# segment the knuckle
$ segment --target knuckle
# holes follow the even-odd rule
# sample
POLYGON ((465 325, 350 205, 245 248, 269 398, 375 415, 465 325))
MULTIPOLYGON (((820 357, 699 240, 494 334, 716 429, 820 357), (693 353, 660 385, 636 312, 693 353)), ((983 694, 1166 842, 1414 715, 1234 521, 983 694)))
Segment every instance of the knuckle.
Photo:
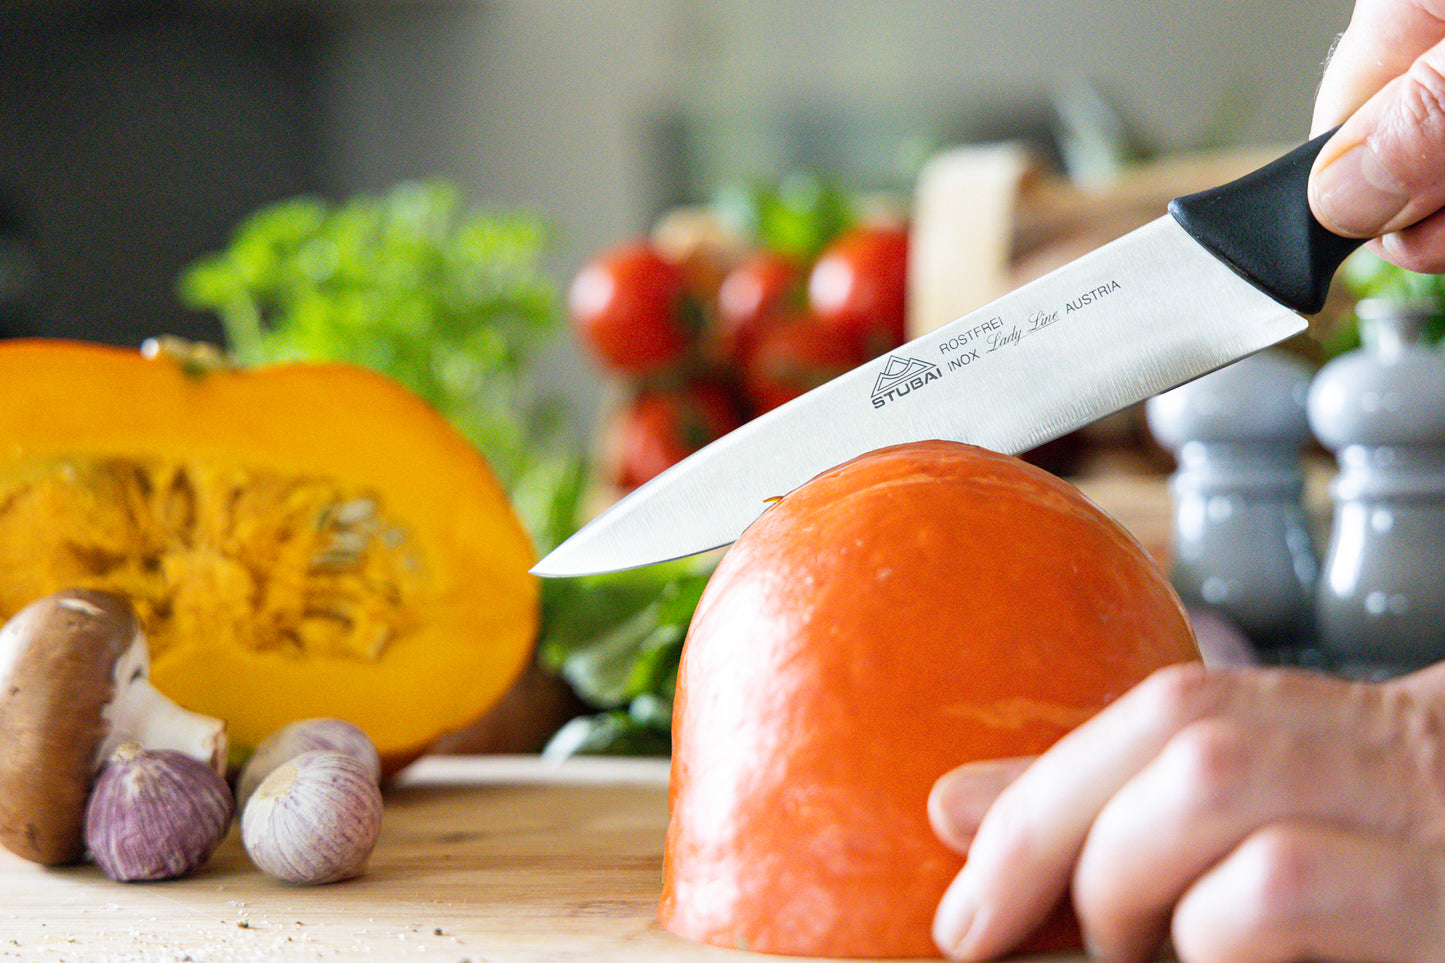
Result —
POLYGON ((1403 78, 1391 108, 1381 116, 1379 125, 1369 139, 1386 175, 1398 182, 1399 189, 1414 191, 1430 190, 1440 185, 1441 173, 1435 160, 1445 143, 1445 64, 1436 64, 1431 58, 1419 58, 1411 67, 1403 78))
POLYGON ((1400 102, 1401 110, 1407 118, 1418 124, 1439 125, 1445 121, 1445 70, 1428 57, 1421 57, 1415 61, 1407 72, 1400 102))
POLYGON ((1418 823, 1417 828, 1432 842, 1438 843, 1445 839, 1445 717, 1440 706, 1431 701, 1424 701, 1409 693, 1399 693, 1392 701, 1390 712, 1395 718, 1388 751, 1403 761, 1408 770, 1408 786, 1412 790, 1411 815, 1418 823))
POLYGON ((1445 793, 1445 755, 1438 732, 1417 740, 1412 743, 1410 753, 1417 784, 1421 789, 1422 802, 1427 804, 1437 842, 1445 828, 1445 793))
POLYGON ((1211 718, 1187 725, 1177 733, 1164 750, 1163 761, 1169 767, 1175 789, 1194 815, 1216 812, 1233 805, 1239 797, 1240 786, 1253 768, 1255 742, 1239 724, 1225 719, 1211 718))
POLYGON ((1249 904, 1256 907, 1276 924, 1290 919, 1311 902, 1311 896, 1319 885, 1320 873, 1318 854, 1307 833, 1290 824, 1274 824, 1262 828, 1251 835, 1240 846, 1236 854, 1245 869, 1243 884, 1249 891, 1249 904))
POLYGON ((1170 919, 1171 938, 1177 959, 1186 963, 1229 963, 1243 959, 1266 960, 1309 960, 1294 943, 1300 920, 1309 915, 1298 905, 1311 883, 1312 872, 1303 839, 1284 826, 1270 826, 1257 831, 1242 842, 1212 876, 1184 895, 1170 919))
POLYGON ((1134 708, 1147 721, 1175 728, 1196 718, 1203 709, 1220 701, 1226 677, 1211 671, 1199 663, 1180 663, 1156 670, 1137 686, 1131 697, 1134 708))
POLYGON ((1250 904, 1231 908, 1227 915, 1215 908, 1199 911, 1187 906, 1178 911, 1171 920, 1170 935, 1175 960, 1185 963, 1238 963, 1242 960, 1297 960, 1310 958, 1287 952, 1278 952, 1277 940, 1263 918, 1262 908, 1250 904))

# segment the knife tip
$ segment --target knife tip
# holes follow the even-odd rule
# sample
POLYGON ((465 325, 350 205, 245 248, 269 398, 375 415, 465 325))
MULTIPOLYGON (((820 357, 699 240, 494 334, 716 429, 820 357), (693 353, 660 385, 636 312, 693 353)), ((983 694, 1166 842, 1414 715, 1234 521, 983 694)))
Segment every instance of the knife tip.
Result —
POLYGON ((593 562, 588 564, 574 556, 579 554, 565 550, 568 545, 564 542, 533 565, 529 570, 530 574, 542 578, 568 578, 610 574, 697 559, 699 567, 705 568, 716 562, 718 556, 728 548, 726 544, 663 558, 649 558, 641 560, 624 560, 614 557, 605 563, 593 562))

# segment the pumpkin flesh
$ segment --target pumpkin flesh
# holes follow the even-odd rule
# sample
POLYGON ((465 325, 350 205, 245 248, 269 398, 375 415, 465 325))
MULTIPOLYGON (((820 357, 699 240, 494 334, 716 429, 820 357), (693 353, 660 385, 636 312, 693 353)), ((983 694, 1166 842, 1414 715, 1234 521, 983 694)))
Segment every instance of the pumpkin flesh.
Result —
POLYGON ((291 365, 251 370, 193 370, 171 358, 68 342, 22 341, 0 345, 0 379, 11 395, 0 411, 0 569, 10 574, 0 587, 0 616, 7 617, 35 598, 64 587, 105 588, 131 597, 151 644, 153 682, 182 706, 226 719, 232 741, 242 752, 292 720, 318 716, 347 718, 369 732, 391 771, 420 754, 439 735, 473 721, 500 698, 530 656, 538 615, 529 539, 482 458, 428 406, 387 378, 347 365, 291 365))
MULTIPOLYGON (((964 861, 933 837, 925 807, 934 780, 963 761, 1038 753, 1156 668, 1198 657, 1189 623, 1165 577, 1134 539, 1069 485, 1021 461, 963 445, 933 441, 883 449, 825 473, 775 504, 728 550, 706 588, 684 644, 674 712, 671 806, 660 914, 665 927, 688 939, 763 952, 808 956, 884 957, 936 955, 929 928, 938 900, 964 861)), ((1065 914, 1041 945, 1056 948, 1078 939, 1065 914)))

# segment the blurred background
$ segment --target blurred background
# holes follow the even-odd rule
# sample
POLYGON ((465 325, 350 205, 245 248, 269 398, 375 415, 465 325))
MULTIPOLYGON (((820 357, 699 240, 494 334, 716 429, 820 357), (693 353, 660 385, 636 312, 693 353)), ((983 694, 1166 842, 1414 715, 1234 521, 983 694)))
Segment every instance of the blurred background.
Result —
MULTIPOLYGON (((925 156, 949 144, 1018 139, 1055 161, 1067 150, 1059 109, 1114 111, 1118 145, 1157 155, 1223 145, 1289 143, 1306 135, 1313 92, 1330 41, 1348 20, 1349 0, 1114 0, 1014 0, 840 0, 836 2, 688 0, 349 0, 145 3, 98 0, 11 0, 1 7, 6 37, 0 58, 0 334, 54 334, 133 345, 158 332, 220 339, 216 318, 181 306, 175 280, 187 262, 223 246, 237 222, 260 206, 304 192, 337 199, 416 177, 446 177, 481 207, 537 214, 552 228, 548 266, 560 281, 599 248, 645 230, 663 210, 702 199, 728 178, 773 176, 795 169, 823 170, 856 190, 905 184, 925 156)), ((592 390, 586 362, 564 336, 546 370, 571 392, 592 390)))
MULTIPOLYGON (((832 0, 190 0, 0 0, 0 335, 78 338, 132 347, 163 334, 224 345, 242 365, 294 358, 335 358, 373 366, 422 393, 486 455, 541 552, 623 491, 780 400, 895 345, 1161 213, 1169 197, 1225 182, 1305 139, 1325 55, 1350 16, 1351 0, 832 0), (852 292, 889 289, 860 321, 817 303, 812 280, 854 228, 873 237, 849 273, 852 292), (623 243, 633 280, 593 286, 616 295, 586 319, 566 294, 623 243), (724 293, 758 255, 785 255, 790 270, 756 282, 743 321, 724 293), (607 339, 651 349, 672 336, 665 358, 604 359, 607 339)), ((666 752, 678 653, 711 558, 607 576, 546 582, 537 666, 492 717, 457 737, 450 748, 562 745, 561 751, 666 752), (556 724, 586 709, 600 714, 556 733, 556 724)), ((1163 560, 1175 553, 1168 472, 1176 466, 1137 405, 1023 455, 1078 484, 1163 560)), ((1352 257, 1326 311, 1284 349, 1309 361, 1289 368, 1287 455, 1304 460, 1296 514, 1324 544, 1333 460, 1303 434, 1302 380, 1320 364, 1361 345, 1349 312, 1356 297, 1429 303, 1429 341, 1445 345, 1445 282, 1352 257)), ((1258 555, 1266 538, 1240 524, 1247 537, 1221 543, 1258 555)))

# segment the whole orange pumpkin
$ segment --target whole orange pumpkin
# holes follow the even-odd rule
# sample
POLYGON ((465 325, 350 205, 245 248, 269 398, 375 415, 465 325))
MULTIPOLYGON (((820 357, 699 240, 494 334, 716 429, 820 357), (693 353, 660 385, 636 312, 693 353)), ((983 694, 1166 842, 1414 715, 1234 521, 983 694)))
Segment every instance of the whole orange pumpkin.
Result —
POLYGON ((769 953, 855 957, 935 955, 929 927, 939 898, 964 861, 937 841, 927 824, 926 799, 936 778, 967 760, 1038 753, 1159 666, 1199 658, 1189 621, 1168 581, 1135 539, 1069 484, 1017 459, 955 442, 922 442, 878 450, 822 474, 769 508, 726 554, 704 592, 685 643, 675 704, 670 816, 660 917, 666 928, 687 939, 769 953))

